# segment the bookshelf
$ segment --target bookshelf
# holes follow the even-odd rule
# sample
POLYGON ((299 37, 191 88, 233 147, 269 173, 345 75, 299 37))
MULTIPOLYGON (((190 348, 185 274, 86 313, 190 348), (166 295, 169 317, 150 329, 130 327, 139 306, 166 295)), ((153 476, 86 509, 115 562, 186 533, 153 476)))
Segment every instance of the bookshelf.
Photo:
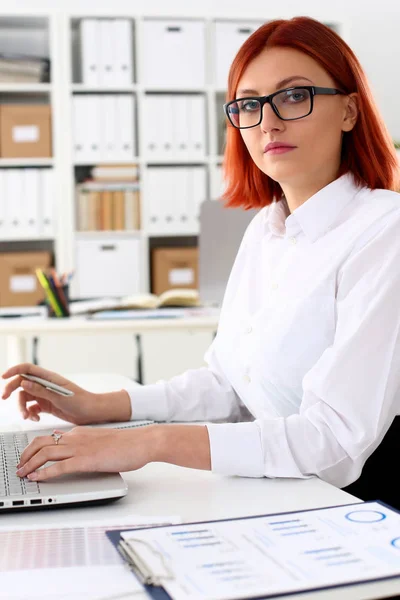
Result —
MULTIPOLYGON (((231 56, 224 62, 229 63, 234 54, 233 47, 240 45, 265 19, 263 15, 252 20, 204 16, 186 17, 172 16, 156 17, 119 11, 99 14, 57 12, 38 15, 13 15, 10 7, 10 15, 0 10, 0 31, 7 31, 7 39, 28 40, 26 51, 46 53, 51 63, 51 80, 47 83, 0 83, 0 102, 5 98, 16 98, 18 102, 47 101, 51 104, 52 124, 52 156, 48 158, 0 158, 0 168, 47 168, 52 170, 56 183, 54 198, 55 232, 51 240, 57 271, 79 271, 79 257, 85 244, 112 245, 132 241, 132 249, 140 253, 136 262, 139 272, 134 275, 139 289, 123 289, 125 294, 150 291, 150 250, 163 244, 164 240, 176 239, 177 245, 185 246, 198 235, 199 222, 194 219, 189 222, 182 217, 159 228, 151 221, 154 202, 161 212, 166 208, 162 203, 167 183, 162 174, 172 178, 171 189, 176 189, 178 174, 192 182, 192 189, 202 190, 194 201, 198 212, 201 196, 217 199, 222 191, 221 168, 223 153, 225 120, 222 110, 225 94, 218 54, 222 47, 231 48, 231 56), (77 227, 78 212, 76 186, 83 171, 94 166, 137 164, 139 175, 141 225, 139 230, 80 231, 77 227), (80 157, 75 150, 76 99, 101 98, 103 102, 118 102, 115 98, 132 99, 134 112, 134 146, 129 156, 80 157), (132 75, 129 81, 118 83, 100 80, 88 82, 85 75, 83 25, 88 19, 100 23, 98 35, 104 35, 105 23, 124 21, 129 27, 129 60, 132 65, 132 75), (202 148, 182 149, 152 153, 146 143, 149 137, 149 124, 144 118, 150 102, 156 103, 163 98, 181 102, 181 114, 196 114, 196 98, 202 103, 202 148), (179 71, 188 73, 187 82, 164 76, 154 77, 154 65, 148 51, 152 26, 157 44, 161 43, 160 31, 165 27, 177 30, 182 26, 187 27, 193 44, 198 40, 199 48, 191 46, 191 64, 186 66, 184 52, 179 55, 179 71), (241 35, 240 44, 234 35, 241 35)), ((71 296, 80 297, 79 277, 74 277, 71 287, 71 296)), ((94 262, 92 271, 101 270, 101 263, 94 262)), ((153 134, 163 136, 160 123, 153 134)), ((29 239, 23 238, 25 247, 29 249, 29 239)))

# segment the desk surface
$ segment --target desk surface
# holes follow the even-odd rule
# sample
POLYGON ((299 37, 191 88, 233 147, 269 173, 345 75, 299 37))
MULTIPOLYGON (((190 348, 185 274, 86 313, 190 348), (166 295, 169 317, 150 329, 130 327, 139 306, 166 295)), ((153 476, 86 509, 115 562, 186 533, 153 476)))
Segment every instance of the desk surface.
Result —
MULTIPOLYGON (((45 510, 32 513, 2 514, 0 526, 31 525, 55 524, 69 520, 80 521, 84 524, 86 520, 113 518, 132 514, 151 515, 178 515, 185 521, 195 521, 279 512, 357 502, 356 498, 317 479, 300 480, 286 479, 249 479, 234 477, 222 477, 211 473, 180 468, 172 465, 152 464, 138 471, 122 474, 130 489, 127 497, 114 503, 102 506, 81 508, 45 510)), ((342 589, 300 595, 299 600, 363 600, 382 597, 393 594, 400 589, 400 580, 396 580, 342 589)), ((139 594, 131 598, 142 600, 148 596, 139 594)))
POLYGON ((0 319, 0 335, 26 336, 39 334, 64 333, 70 333, 108 331, 114 332, 132 330, 138 333, 149 331, 182 329, 209 330, 217 329, 218 321, 218 314, 206 315, 200 316, 181 317, 173 318, 160 318, 95 320, 86 317, 56 318, 27 317, 15 318, 6 318, 0 319))
MULTIPOLYGON (((358 499, 316 478, 306 480, 227 477, 221 476, 204 471, 198 471, 165 464, 151 464, 140 470, 122 474, 129 487, 128 496, 108 505, 42 510, 33 512, 3 513, 0 519, 0 527, 9 526, 56 524, 70 520, 85 522, 91 520, 124 517, 134 514, 148 516, 157 515, 178 515, 185 522, 283 512, 358 502, 358 499)), ((363 600, 393 595, 400 590, 400 579, 348 588, 300 595, 301 600, 363 600)), ((41 426, 47 427, 60 422, 52 417, 46 415, 41 426)), ((37 424, 21 422, 22 428, 39 428, 37 424)), ((136 594, 133 598, 140 600, 148 596, 136 594)))

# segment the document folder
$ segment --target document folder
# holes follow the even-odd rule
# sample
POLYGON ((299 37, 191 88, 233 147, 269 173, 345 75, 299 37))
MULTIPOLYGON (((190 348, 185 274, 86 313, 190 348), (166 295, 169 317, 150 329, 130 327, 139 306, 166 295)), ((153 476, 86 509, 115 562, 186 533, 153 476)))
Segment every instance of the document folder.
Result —
POLYGON ((318 509, 150 528, 107 532, 108 537, 151 596, 159 600, 207 599, 216 600, 255 598, 261 599, 397 578, 400 586, 400 513, 381 502, 375 501, 318 509))

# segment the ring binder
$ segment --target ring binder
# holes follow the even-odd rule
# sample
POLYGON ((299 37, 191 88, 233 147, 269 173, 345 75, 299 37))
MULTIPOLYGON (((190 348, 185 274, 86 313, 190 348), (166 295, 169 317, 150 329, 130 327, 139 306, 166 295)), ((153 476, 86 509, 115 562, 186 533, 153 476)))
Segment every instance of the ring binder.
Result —
POLYGON ((207 600, 225 600, 229 598, 261 599, 373 582, 388 579, 400 580, 400 556, 398 552, 400 536, 400 512, 379 501, 369 502, 284 513, 153 527, 124 531, 111 531, 106 534, 150 595, 157 600, 183 600, 189 596, 207 600), (384 519, 372 519, 371 514, 385 515, 384 519), (357 514, 357 518, 350 520, 349 515, 357 514))
POLYGON ((140 581, 144 585, 161 586, 164 579, 173 579, 175 578, 174 574, 168 566, 165 558, 162 553, 153 548, 146 541, 134 538, 130 538, 130 544, 123 540, 120 541, 117 547, 121 554, 140 581), (160 573, 155 574, 150 566, 143 556, 140 555, 131 544, 132 542, 143 545, 146 549, 148 551, 152 553, 153 557, 158 557, 161 565, 164 569, 164 573, 160 573))

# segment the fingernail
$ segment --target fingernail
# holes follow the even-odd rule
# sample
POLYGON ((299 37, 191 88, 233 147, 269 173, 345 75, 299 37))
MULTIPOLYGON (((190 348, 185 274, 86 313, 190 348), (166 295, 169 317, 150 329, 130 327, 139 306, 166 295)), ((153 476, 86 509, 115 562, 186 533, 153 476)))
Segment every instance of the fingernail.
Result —
POLYGON ((31 418, 32 420, 37 422, 39 421, 39 417, 37 416, 32 416, 31 418))
POLYGON ((17 469, 16 473, 19 477, 22 473, 23 471, 23 468, 19 468, 20 469, 17 469))
POLYGON ((24 381, 21 382, 21 386, 25 389, 30 389, 32 386, 32 382, 24 380, 24 381))
POLYGON ((27 478, 30 480, 37 480, 38 476, 39 475, 35 472, 32 473, 27 475, 27 478))

